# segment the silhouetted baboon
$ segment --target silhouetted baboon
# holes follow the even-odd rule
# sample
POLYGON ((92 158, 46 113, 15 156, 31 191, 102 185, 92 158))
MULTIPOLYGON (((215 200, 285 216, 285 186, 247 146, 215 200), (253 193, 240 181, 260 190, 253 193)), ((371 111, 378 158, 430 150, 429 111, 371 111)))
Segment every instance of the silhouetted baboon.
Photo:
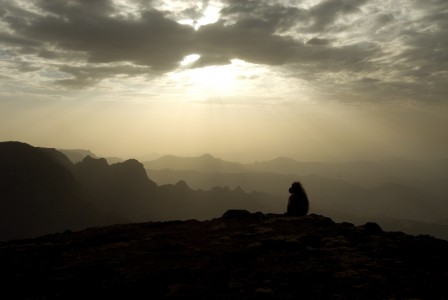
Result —
POLYGON ((308 199, 305 191, 302 186, 300 182, 294 182, 289 190, 291 194, 289 198, 287 209, 287 215, 294 216, 303 216, 307 214, 308 213, 309 205, 308 199))

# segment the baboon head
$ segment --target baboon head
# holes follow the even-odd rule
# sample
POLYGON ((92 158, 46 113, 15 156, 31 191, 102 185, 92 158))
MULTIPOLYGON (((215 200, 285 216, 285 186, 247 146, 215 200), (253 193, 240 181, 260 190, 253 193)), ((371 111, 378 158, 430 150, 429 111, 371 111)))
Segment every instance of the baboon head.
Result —
POLYGON ((289 191, 291 194, 293 193, 297 193, 305 191, 304 190, 300 182, 294 182, 290 188, 289 191))

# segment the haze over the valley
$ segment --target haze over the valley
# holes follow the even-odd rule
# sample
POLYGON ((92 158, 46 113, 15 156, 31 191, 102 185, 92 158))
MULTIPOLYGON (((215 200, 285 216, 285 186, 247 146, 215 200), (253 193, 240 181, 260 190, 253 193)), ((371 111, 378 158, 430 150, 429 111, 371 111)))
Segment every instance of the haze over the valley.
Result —
POLYGON ((71 149, 89 149, 100 156, 143 157, 150 154, 192 156, 209 153, 231 161, 250 162, 284 156, 303 161, 345 161, 390 159, 434 160, 446 157, 448 148, 448 88, 448 2, 444 0, 352 0, 254 1, 244 0, 162 1, 154 0, 48 1, 0 0, 0 141, 17 140, 37 146, 71 149))

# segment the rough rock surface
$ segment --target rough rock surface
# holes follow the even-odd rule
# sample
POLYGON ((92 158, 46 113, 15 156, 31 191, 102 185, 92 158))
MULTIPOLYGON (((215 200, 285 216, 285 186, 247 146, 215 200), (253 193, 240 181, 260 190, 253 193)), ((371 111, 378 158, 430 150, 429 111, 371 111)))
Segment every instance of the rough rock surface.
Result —
POLYGON ((288 217, 281 215, 267 215, 240 213, 234 211, 225 217, 201 222, 193 220, 188 221, 154 222, 93 228, 77 232, 66 232, 33 239, 11 241, 0 243, 0 276, 3 294, 10 295, 7 299, 146 299, 169 298, 214 299, 411 299, 448 299, 448 242, 427 236, 412 236, 397 232, 384 232, 378 225, 371 223, 357 227, 349 223, 334 223, 331 219, 317 215, 301 217, 288 217))

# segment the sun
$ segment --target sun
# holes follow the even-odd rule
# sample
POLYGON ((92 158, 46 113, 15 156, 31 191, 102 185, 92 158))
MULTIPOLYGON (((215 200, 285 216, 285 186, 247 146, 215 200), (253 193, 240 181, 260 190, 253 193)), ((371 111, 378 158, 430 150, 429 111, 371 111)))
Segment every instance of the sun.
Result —
POLYGON ((230 59, 228 63, 224 65, 216 65, 202 66, 200 62, 202 57, 200 53, 191 53, 178 61, 178 69, 165 74, 163 81, 164 88, 156 91, 160 94, 167 95, 175 102, 183 98, 185 102, 204 103, 221 103, 231 105, 246 104, 250 103, 260 105, 264 105, 274 100, 270 95, 275 94, 277 99, 285 99, 300 94, 303 102, 307 97, 308 89, 305 83, 297 84, 297 79, 293 78, 286 80, 283 78, 284 74, 275 69, 258 64, 251 63, 236 58, 230 59), (291 91, 291 87, 294 87, 294 91, 291 91))
POLYGON ((219 66, 210 66, 198 69, 190 70, 190 76, 193 82, 199 84, 208 91, 212 91, 226 93, 232 92, 236 87, 237 83, 237 79, 239 71, 234 65, 230 64, 231 65, 219 66))
POLYGON ((178 71, 171 73, 171 79, 179 84, 188 91, 189 95, 193 94, 213 96, 228 96, 239 92, 246 85, 245 78, 252 77, 260 72, 257 65, 254 65, 238 59, 232 59, 229 64, 223 65, 215 65, 198 68, 193 67, 195 62, 202 57, 198 54, 192 54, 184 57, 182 61, 178 62, 180 67, 178 71))

